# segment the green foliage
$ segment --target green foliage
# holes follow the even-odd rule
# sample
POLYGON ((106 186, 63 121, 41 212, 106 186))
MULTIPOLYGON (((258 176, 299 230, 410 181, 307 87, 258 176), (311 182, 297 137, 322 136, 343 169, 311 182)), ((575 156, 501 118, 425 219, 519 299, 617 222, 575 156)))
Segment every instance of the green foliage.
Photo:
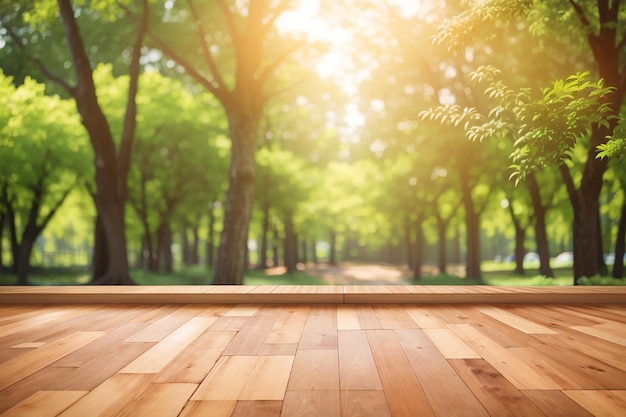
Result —
POLYGON ((462 126, 469 140, 480 141, 490 138, 500 140, 513 139, 514 148, 511 154, 513 173, 512 177, 518 182, 529 173, 547 166, 560 165, 564 160, 572 158, 574 145, 588 135, 592 125, 607 126, 610 120, 611 109, 604 99, 615 90, 611 87, 605 87, 603 80, 591 81, 589 72, 581 72, 570 76, 563 80, 556 80, 551 86, 540 89, 541 94, 537 97, 529 88, 511 89, 499 78, 500 71, 491 66, 481 66, 471 74, 471 79, 479 83, 487 84, 485 95, 493 105, 487 116, 480 114, 477 109, 453 105, 440 106, 419 113, 422 120, 427 119, 454 126, 462 126))
MULTIPOLYGON (((450 49, 459 50, 477 38, 486 38, 485 31, 495 21, 501 21, 508 22, 516 20, 520 17, 526 15, 533 4, 533 0, 468 0, 467 3, 469 7, 460 14, 444 20, 438 29, 436 35, 432 37, 435 44, 446 44, 450 49)), ((494 32, 491 36, 495 36, 494 32)))

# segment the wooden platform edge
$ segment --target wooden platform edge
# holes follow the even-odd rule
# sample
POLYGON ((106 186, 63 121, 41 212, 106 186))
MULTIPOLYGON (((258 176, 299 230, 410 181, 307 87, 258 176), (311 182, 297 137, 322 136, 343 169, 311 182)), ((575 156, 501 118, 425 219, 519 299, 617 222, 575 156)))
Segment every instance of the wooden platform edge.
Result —
POLYGON ((159 286, 141 287, 90 287, 0 287, 0 304, 280 304, 289 303, 312 304, 517 304, 626 304, 626 287, 495 287, 461 286, 436 287, 404 286, 391 287, 363 286, 356 287, 344 286, 337 287, 331 292, 325 291, 326 287, 312 286, 292 286, 288 292, 277 287, 188 287, 159 286))

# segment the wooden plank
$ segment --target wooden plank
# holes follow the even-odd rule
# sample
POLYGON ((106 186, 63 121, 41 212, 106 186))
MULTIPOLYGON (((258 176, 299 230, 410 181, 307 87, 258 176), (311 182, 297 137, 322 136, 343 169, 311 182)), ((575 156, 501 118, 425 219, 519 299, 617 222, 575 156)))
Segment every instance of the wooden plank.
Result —
POLYGON ((48 417, 55 417, 85 395, 88 391, 39 391, 2 413, 2 417, 23 417, 27 416, 48 417))
POLYGON ((196 306, 185 306, 175 310, 153 323, 145 329, 126 339, 127 342, 159 342, 192 318, 200 313, 203 309, 196 306))
POLYGON ((212 369, 193 395, 192 400, 283 400, 294 358, 290 356, 223 356, 212 369))
POLYGON ((238 401, 234 411, 231 417, 281 417, 282 401, 238 401))
POLYGON ((340 396, 341 416, 347 416, 372 417, 391 417, 383 391, 341 391, 340 396))
POLYGON ((424 329, 433 328, 435 329, 440 328, 446 328, 445 323, 437 317, 430 312, 437 307, 427 307, 409 306, 404 309, 410 317, 417 323, 419 327, 424 329))
POLYGON ((17 357, 2 364, 2 373, 0 376, 0 391, 28 376, 79 348, 86 345, 102 336, 103 332, 75 332, 63 338, 45 345, 39 348, 27 352, 17 357))
POLYGON ((618 323, 606 323, 604 324, 589 326, 573 326, 572 329, 591 335, 622 346, 626 346, 626 326, 618 323))
POLYGON ((518 347, 508 349, 515 357, 523 361, 537 372, 542 374, 551 379, 563 389, 600 389, 601 387, 594 380, 584 376, 569 367, 565 367, 561 364, 532 347, 518 347))
POLYGON ((623 417, 626 409, 626 391, 622 391, 608 390, 604 391, 584 390, 571 390, 563 392, 595 416, 608 417, 623 417))
POLYGON ((201 383, 220 356, 226 347, 234 337, 236 333, 232 331, 217 331, 207 330, 191 343, 165 367, 159 372, 154 381, 162 383, 169 382, 171 383, 176 382, 201 383))
POLYGON ((110 351, 114 351, 122 342, 136 333, 141 331, 146 327, 146 323, 131 323, 123 323, 105 334, 97 340, 67 355, 63 358, 55 362, 54 366, 80 367, 93 360, 107 355, 110 351))
POLYGON ((215 322, 210 328, 211 330, 220 331, 238 331, 242 329, 249 320, 251 318, 248 316, 223 316, 218 318, 215 322))
POLYGON ((256 314, 252 317, 249 320, 236 335, 225 349, 222 355, 237 355, 241 356, 248 355, 255 355, 257 354, 277 319, 279 313, 278 309, 271 307, 265 307, 258 310, 256 314))
POLYGON ((337 305, 337 326, 338 330, 350 330, 352 329, 357 330, 361 328, 359 319, 357 314, 356 309, 353 305, 337 305))
POLYGON ((526 397, 528 398, 547 415, 551 417, 570 417, 574 416, 579 417, 594 417, 590 413, 569 397, 560 391, 528 390, 523 392, 526 397))
POLYGON ((299 349, 337 349, 337 318, 335 306, 316 305, 311 307, 307 320, 305 324, 299 344, 299 349))
POLYGON ((423 389, 435 415, 450 417, 463 417, 467 416, 480 417, 488 417, 488 414, 469 389, 457 375, 437 348, 426 335, 423 330, 396 330, 394 332, 414 371, 422 385, 423 389))
POLYGON ((237 403, 237 401, 188 401, 182 411, 179 417, 231 417, 237 403))
POLYGON ((366 332, 362 330, 339 330, 338 335, 339 369, 340 375, 340 390, 382 390, 382 386, 380 380, 368 341, 366 332))
POLYGON ((41 390, 54 391, 63 390, 63 388, 58 386, 58 382, 63 380, 66 376, 74 370, 73 368, 62 368, 46 367, 25 378, 5 389, 0 391, 0 413, 20 402, 36 392, 41 390))
POLYGON ((296 354, 287 387, 288 390, 339 390, 339 378, 338 355, 337 350, 298 350, 296 354))
POLYGON ((62 413, 58 417, 118 417, 120 412, 129 404, 141 396, 143 392, 147 389, 153 376, 149 374, 116 374, 83 397, 62 413))
POLYGON ((510 351, 491 340, 472 326, 468 324, 450 324, 449 328, 487 361, 492 366, 513 384, 517 389, 537 389, 556 390, 561 388, 557 383, 544 375, 536 371, 523 361, 513 355, 510 351))
POLYGON ((282 412, 281 416, 287 417, 310 417, 314 416, 337 417, 341 417, 339 391, 288 391, 285 395, 282 412))
POLYGON ((356 309, 360 324, 360 328, 364 330, 369 329, 383 329, 376 315, 373 307, 369 305, 357 305, 356 309))
POLYGON ((194 340, 206 330, 215 320, 215 318, 194 317, 174 331, 139 357, 130 363, 119 372, 124 373, 157 373, 164 369, 170 361, 171 361, 179 354, 194 340))
POLYGON ((174 417, 178 416, 189 398, 197 387, 197 384, 183 383, 171 383, 157 384, 151 383, 138 399, 130 403, 122 410, 118 414, 119 417, 152 417, 156 416, 163 417, 174 417))
POLYGON ((280 356, 289 355, 294 356, 296 353, 298 347, 298 343, 290 343, 278 344, 274 343, 270 344, 265 343, 261 347, 256 355, 263 356, 277 355, 280 356))
POLYGON ((230 310, 224 314, 224 317, 253 317, 262 306, 259 304, 241 304, 235 306, 230 310))
POLYGON ((375 312, 379 322, 383 329, 411 329, 418 328, 418 326, 414 320, 398 305, 391 304, 389 305, 381 305, 376 307, 375 312))
POLYGON ((446 328, 447 329, 424 329, 425 333, 441 353, 446 359, 459 359, 482 358, 476 352, 450 330, 446 328))
POLYGON ((300 341, 301 335, 309 313, 310 306, 289 306, 288 308, 280 309, 282 310, 279 315, 267 336, 264 343, 269 344, 296 344, 300 341))
MULTIPOLYGON (((118 372, 130 362, 134 360, 144 353, 154 345, 151 343, 123 343, 111 347, 102 351, 100 355, 95 357, 91 360, 78 368, 70 368, 72 372, 56 382, 56 389, 71 390, 92 390, 118 372)), ((56 367, 57 361, 49 367, 56 367)))
POLYGON ((433 411, 426 397, 422 387, 411 367, 410 363, 392 330, 368 330, 367 335, 374 359, 387 400, 390 414, 395 417, 434 416, 433 411))
POLYGON ((558 333, 546 327, 521 317, 502 308, 491 306, 479 306, 477 310, 502 322, 527 334, 556 334, 558 333))
POLYGON ((448 361, 459 376, 480 402, 490 416, 495 417, 551 417, 544 413, 520 391, 483 359, 460 359, 448 361))
MULTIPOLYGON (((529 344, 529 347, 533 347, 544 355, 548 356, 553 360, 559 363, 564 367, 579 374, 605 389, 626 389, 626 373, 609 365, 602 360, 594 358, 582 352, 573 349, 567 344, 561 344, 552 342, 554 335, 536 335, 529 344)), ((579 332, 580 338, 588 338, 597 342, 602 340, 579 332)))

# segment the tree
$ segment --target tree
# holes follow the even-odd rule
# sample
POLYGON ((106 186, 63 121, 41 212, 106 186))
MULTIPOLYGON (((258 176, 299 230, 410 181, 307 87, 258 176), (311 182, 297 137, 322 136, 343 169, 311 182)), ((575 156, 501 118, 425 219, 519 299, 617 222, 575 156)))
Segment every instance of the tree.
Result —
MULTIPOLYGON (((1 125, 0 158, 3 162, 0 172, 2 194, 0 198, 0 210, 4 215, 9 229, 13 258, 13 271, 18 274, 18 285, 26 285, 32 250, 37 239, 52 219, 69 194, 88 170, 85 162, 89 155, 88 146, 71 103, 56 96, 45 96, 45 86, 27 77, 20 87, 13 86, 11 77, 5 77, 0 71, 0 88, 5 99, 5 110, 0 117, 3 121, 1 125)), ((4 220, 0 225, 0 232, 4 226, 4 220)))
MULTIPOLYGON (((46 77, 59 86, 74 99, 83 125, 87 131, 94 151, 96 188, 94 196, 98 214, 96 226, 96 236, 93 283, 102 284, 133 284, 128 272, 127 247, 125 233, 125 207, 127 182, 137 110, 135 99, 137 93, 140 68, 141 49, 147 22, 147 1, 142 2, 142 17, 137 28, 137 34, 130 54, 128 98, 122 138, 117 151, 111 129, 99 104, 93 77, 93 67, 90 61, 73 6, 69 0, 58 0, 58 10, 62 23, 71 59, 76 85, 51 70, 38 58, 24 51, 46 77)), ((31 17, 31 26, 55 15, 49 1, 33 5, 34 13, 26 15, 31 17)), ((19 35, 11 27, 5 27, 16 45, 23 45, 19 35)))
MULTIPOLYGON (((225 207, 224 221, 219 252, 212 284, 242 284, 245 270, 248 232, 252 209, 256 176, 254 156, 257 144, 259 126, 265 104, 277 91, 267 91, 268 80, 301 42, 295 41, 284 43, 276 33, 274 23, 289 4, 289 0, 282 0, 273 8, 268 0, 251 1, 247 3, 239 2, 230 5, 224 0, 219 0, 216 5, 209 3, 199 6, 192 0, 188 0, 185 12, 178 15, 182 20, 186 14, 192 19, 191 26, 188 20, 184 21, 185 28, 173 19, 165 20, 165 30, 175 30, 184 36, 171 37, 166 43, 155 28, 151 29, 150 36, 155 46, 182 67, 187 74, 218 99, 223 106, 228 119, 230 136, 232 142, 229 173, 229 185, 225 207), (222 70, 216 59, 216 54, 223 54, 225 49, 232 54, 233 63, 222 63, 222 70), (173 42, 175 38, 184 39, 185 45, 175 46, 173 42), (194 54, 184 55, 177 51, 194 49, 194 54), (273 56, 269 51, 269 41, 277 52, 273 56), (216 13, 221 13, 222 20, 215 20, 216 13), (230 46, 223 41, 229 37, 230 46)), ((172 9, 170 13, 181 12, 172 9)))
MULTIPOLYGON (((442 25, 436 41, 458 47, 465 42, 464 38, 472 38, 476 34, 475 30, 494 18, 508 21, 519 19, 533 7, 536 12, 532 18, 542 21, 547 21, 556 26, 564 19, 574 33, 582 33, 594 58, 597 74, 607 88, 604 93, 597 97, 599 109, 606 110, 602 115, 604 122, 586 125, 587 132, 569 138, 559 135, 553 136, 547 149, 540 148, 547 142, 539 140, 524 143, 524 152, 531 150, 547 153, 557 158, 565 157, 569 148, 583 137, 589 139, 586 149, 586 156, 581 179, 577 186, 574 175, 564 163, 559 165, 574 211, 574 285, 582 277, 596 276, 601 260, 598 238, 599 196, 602 185, 602 177, 607 168, 607 160, 596 158, 598 152, 615 145, 609 141, 618 123, 618 115, 623 101, 626 84, 626 72, 620 63, 625 49, 623 1, 598 0, 595 4, 575 0, 534 3, 527 0, 509 2, 491 1, 471 3, 467 10, 442 25), (570 12, 564 16, 556 12, 563 3, 568 4, 570 12)), ((563 88, 570 88, 569 93, 580 86, 580 75, 572 79, 555 84, 549 94, 544 95, 544 106, 553 99, 552 104, 564 105, 557 100, 567 99, 559 93, 569 94, 563 88)), ((569 107, 570 116, 568 122, 576 121, 576 108, 569 107)))

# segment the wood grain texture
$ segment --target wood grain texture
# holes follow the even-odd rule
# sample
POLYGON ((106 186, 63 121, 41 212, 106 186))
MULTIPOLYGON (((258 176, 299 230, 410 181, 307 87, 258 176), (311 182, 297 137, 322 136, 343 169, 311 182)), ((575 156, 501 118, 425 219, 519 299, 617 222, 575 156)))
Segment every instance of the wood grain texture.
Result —
MULTIPOLYGON (((323 304, 221 304, 199 304, 41 305, 0 305, 0 384, 0 415, 89 416, 184 416, 235 417, 350 416, 430 416, 445 417, 530 416, 579 417, 624 415, 626 392, 626 306, 619 304, 541 305, 505 304, 491 305, 323 304)), ((267 287, 239 288, 230 294, 228 288, 216 287, 209 293, 220 297, 280 295, 282 301, 293 295, 316 293, 317 289, 267 287)), ((463 288, 388 287, 381 287, 382 297, 435 294, 464 295, 463 288)), ((149 288, 151 295, 175 294, 192 297, 210 289, 191 287, 187 295, 178 288, 149 288)), ((518 294, 517 289, 496 287, 480 290, 482 294, 518 294)), ((358 287, 348 290, 352 295, 378 296, 372 287, 358 287)), ((321 295, 341 295, 342 287, 321 295)), ((148 290, 113 288, 111 292, 148 290)), ((81 297, 84 290, 76 288, 73 294, 81 297)))
POLYGON ((49 417, 55 417, 85 395, 88 391, 38 391, 0 415, 3 417, 24 417, 28 416, 49 417))

